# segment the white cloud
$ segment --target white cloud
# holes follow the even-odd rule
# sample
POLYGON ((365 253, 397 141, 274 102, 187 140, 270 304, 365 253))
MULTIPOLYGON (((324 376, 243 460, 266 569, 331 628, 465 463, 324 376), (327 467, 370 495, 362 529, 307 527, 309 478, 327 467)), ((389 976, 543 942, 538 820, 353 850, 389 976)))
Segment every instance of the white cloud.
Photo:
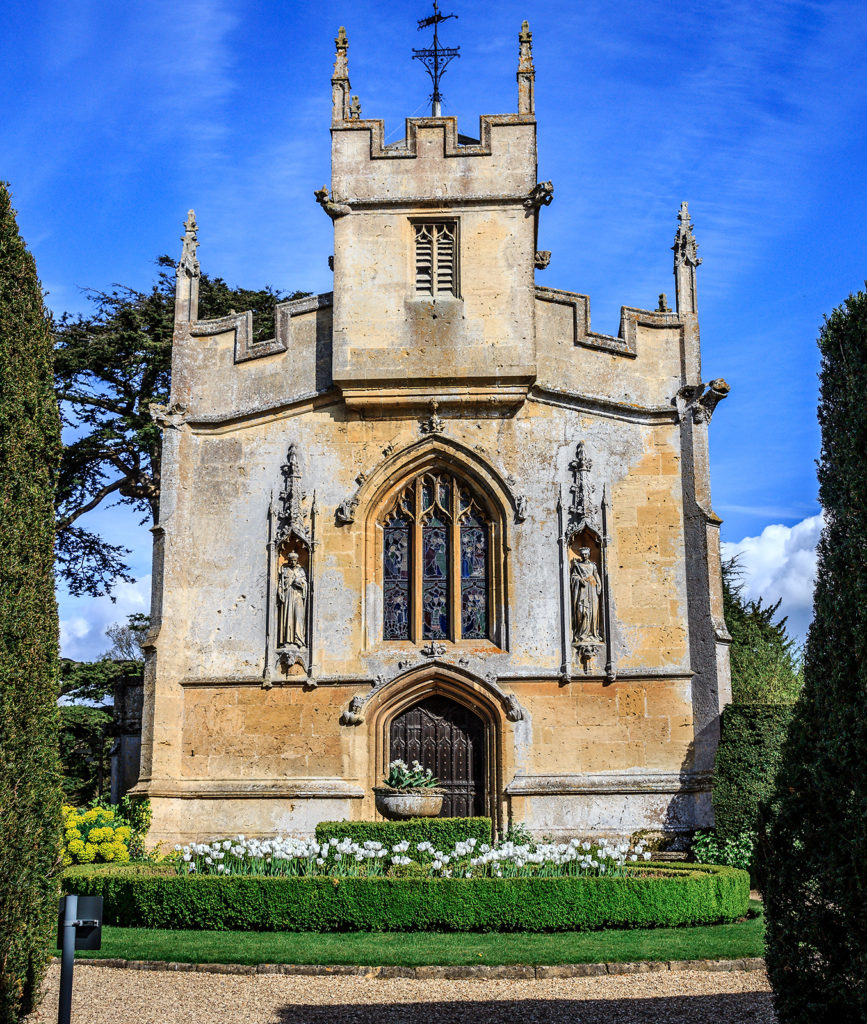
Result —
POLYGON ((115 603, 109 597, 91 598, 74 598, 62 593, 57 595, 60 612, 60 643, 62 656, 83 661, 96 660, 109 649, 111 643, 105 635, 105 629, 115 623, 125 623, 128 616, 134 612, 148 613, 150 606, 151 576, 147 575, 131 584, 118 583, 114 590, 115 603))
POLYGON ((741 541, 722 543, 722 555, 726 559, 737 556, 742 575, 745 597, 755 600, 761 597, 767 604, 781 600, 780 613, 788 616, 791 634, 803 643, 812 614, 812 602, 817 560, 816 548, 822 529, 822 515, 807 518, 791 527, 780 524, 768 525, 758 537, 745 537, 741 541))

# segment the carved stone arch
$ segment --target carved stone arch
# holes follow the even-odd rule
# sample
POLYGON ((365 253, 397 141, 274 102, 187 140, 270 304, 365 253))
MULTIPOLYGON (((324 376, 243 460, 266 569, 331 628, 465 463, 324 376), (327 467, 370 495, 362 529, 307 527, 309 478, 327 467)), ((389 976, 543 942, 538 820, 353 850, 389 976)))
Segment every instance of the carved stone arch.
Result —
POLYGON ((513 518, 522 519, 520 508, 522 501, 499 471, 479 452, 458 440, 442 435, 436 435, 423 438, 391 454, 374 469, 361 485, 355 495, 359 514, 368 515, 386 501, 390 490, 397 487, 401 478, 405 478, 437 465, 465 475, 480 488, 506 523, 513 518))
POLYGON ((493 649, 509 649, 509 596, 512 591, 511 566, 508 555, 512 545, 513 520, 522 505, 500 473, 476 451, 459 441, 439 435, 424 438, 390 455, 362 482, 352 500, 353 515, 363 524, 365 581, 362 612, 363 632, 367 649, 383 644, 382 515, 401 490, 419 476, 427 472, 445 471, 464 481, 484 504, 492 525, 490 551, 491 583, 490 643, 493 649))
POLYGON ((364 721, 369 731, 369 748, 374 754, 369 760, 369 788, 380 785, 385 775, 390 757, 390 724, 401 714, 429 697, 442 696, 462 705, 481 719, 485 729, 485 812, 491 816, 498 828, 503 818, 504 733, 510 723, 507 715, 508 697, 497 685, 457 666, 435 662, 404 672, 372 693, 364 709, 364 721))

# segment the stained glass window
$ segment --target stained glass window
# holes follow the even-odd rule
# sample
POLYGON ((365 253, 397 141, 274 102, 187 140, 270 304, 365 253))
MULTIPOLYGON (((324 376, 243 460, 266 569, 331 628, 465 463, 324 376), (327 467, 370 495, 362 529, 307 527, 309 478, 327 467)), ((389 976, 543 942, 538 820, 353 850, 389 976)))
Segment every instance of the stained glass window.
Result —
POLYGON ((489 518, 471 489, 449 473, 428 470, 412 481, 400 492, 383 523, 383 572, 384 636, 386 640, 459 639, 484 639, 490 636, 489 518))
POLYGON ((460 532, 461 546, 461 630, 463 638, 485 638, 488 634, 487 612, 488 578, 488 534, 487 527, 474 504, 469 504, 461 522, 460 532))
POLYGON ((410 607, 409 603, 410 563, 410 520, 404 515, 399 513, 390 517, 384 529, 384 633, 385 639, 410 639, 410 607))

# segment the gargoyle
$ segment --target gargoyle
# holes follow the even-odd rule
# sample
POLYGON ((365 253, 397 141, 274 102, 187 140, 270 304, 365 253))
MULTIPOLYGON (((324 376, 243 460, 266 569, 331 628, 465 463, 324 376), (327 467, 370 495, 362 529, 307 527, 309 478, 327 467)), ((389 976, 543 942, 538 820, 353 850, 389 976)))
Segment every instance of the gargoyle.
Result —
POLYGON ((326 185, 320 189, 314 191, 314 195, 318 203, 333 221, 352 212, 349 205, 335 202, 333 198, 329 198, 329 191, 326 185))

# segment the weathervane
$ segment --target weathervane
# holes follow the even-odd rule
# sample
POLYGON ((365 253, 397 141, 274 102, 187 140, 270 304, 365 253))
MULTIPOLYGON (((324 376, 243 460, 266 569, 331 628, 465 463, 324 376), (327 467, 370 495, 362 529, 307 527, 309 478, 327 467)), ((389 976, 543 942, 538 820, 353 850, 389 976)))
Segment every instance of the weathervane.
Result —
POLYGON ((421 61, 433 81, 433 91, 430 97, 431 103, 431 115, 437 117, 441 115, 441 106, 442 96, 439 89, 440 80, 451 60, 460 56, 459 51, 460 47, 447 48, 439 46, 438 35, 438 25, 442 22, 451 18, 458 18, 455 14, 444 15, 440 13, 437 0, 433 0, 434 14, 427 18, 418 20, 418 31, 433 26, 433 47, 426 49, 413 49, 413 58, 421 61))

